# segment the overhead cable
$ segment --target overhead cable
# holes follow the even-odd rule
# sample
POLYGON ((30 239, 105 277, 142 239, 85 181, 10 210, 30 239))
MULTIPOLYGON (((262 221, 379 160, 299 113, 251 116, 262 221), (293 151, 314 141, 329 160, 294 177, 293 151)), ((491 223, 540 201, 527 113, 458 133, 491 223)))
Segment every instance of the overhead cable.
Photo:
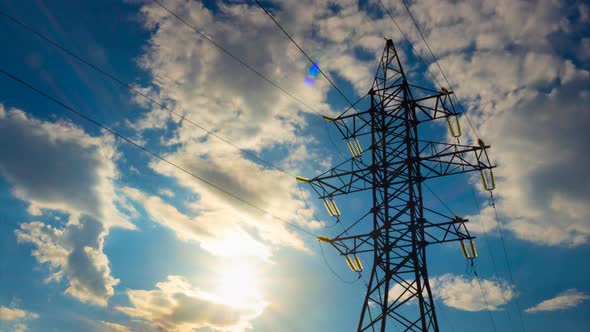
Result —
MULTIPOLYGON (((494 331, 497 331, 495 323, 493 317, 489 308, 489 305, 483 288, 475 267, 476 266, 472 266, 474 275, 478 284, 480 290, 485 304, 486 310, 489 316, 490 320, 492 326, 494 331)), ((473 260, 472 263, 473 265, 473 260)))
POLYGON ((277 216, 234 194, 206 179, 169 160, 146 147, 96 120, 85 114, 80 112, 72 107, 57 99, 1 68, 0 73, 9 78, 32 90, 38 94, 46 98, 59 106, 108 132, 118 138, 138 148, 149 155, 165 163, 190 176, 206 184, 231 197, 253 208, 306 234, 317 238, 317 235, 312 233, 300 226, 287 220, 277 216))
MULTIPOLYGON (((501 225, 500 219, 497 210, 494 197, 492 191, 490 191, 490 204, 494 210, 494 214, 499 232, 501 240, 504 255, 509 274, 510 280, 513 286, 515 285, 512 272, 512 268, 506 246, 503 229, 501 225)), ((515 301, 517 308, 520 322, 522 330, 525 331, 525 327, 524 322, 522 315, 522 311, 521 307, 520 302, 516 296, 515 301)))
MULTIPOLYGON (((404 0, 400 0, 403 4, 415 26, 426 46, 429 52, 442 75, 448 87, 451 91, 455 91, 452 86, 439 63, 428 43, 418 24, 406 3, 404 0)), ((454 94, 456 101, 460 107, 464 110, 464 114, 467 121, 477 138, 480 139, 479 134, 477 130, 474 126, 469 117, 467 113, 467 109, 462 105, 456 94, 454 94)))
POLYGON ((63 52, 81 62, 87 66, 134 93, 154 104, 158 106, 162 109, 177 117, 182 121, 184 121, 204 131, 208 134, 232 146, 250 157, 294 178, 296 176, 283 169, 259 157, 255 154, 245 149, 240 147, 222 136, 209 129, 208 129, 192 120, 184 115, 167 106, 162 102, 155 99, 144 93, 135 87, 130 83, 125 82, 120 78, 71 51, 47 36, 34 29, 25 23, 10 15, 0 9, 0 15, 4 16, 10 20, 63 52))

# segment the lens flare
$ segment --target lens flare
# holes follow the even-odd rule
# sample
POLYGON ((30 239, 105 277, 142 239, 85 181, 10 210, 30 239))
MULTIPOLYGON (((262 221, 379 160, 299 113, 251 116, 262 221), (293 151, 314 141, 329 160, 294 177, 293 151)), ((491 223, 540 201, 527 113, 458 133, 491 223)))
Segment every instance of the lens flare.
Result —
POLYGON ((304 80, 304 83, 309 86, 313 86, 317 77, 319 73, 319 66, 317 62, 316 62, 309 68, 308 73, 304 80))

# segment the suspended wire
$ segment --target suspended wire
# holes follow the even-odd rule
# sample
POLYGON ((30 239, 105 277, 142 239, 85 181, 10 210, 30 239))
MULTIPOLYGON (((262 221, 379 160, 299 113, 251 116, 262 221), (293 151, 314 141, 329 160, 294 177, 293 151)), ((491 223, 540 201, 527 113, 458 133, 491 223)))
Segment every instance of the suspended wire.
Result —
POLYGON ((304 106, 311 111, 320 115, 322 114, 283 88, 277 83, 270 79, 247 63, 230 52, 225 48, 214 40, 202 32, 194 26, 169 9, 158 0, 151 0, 177 19, 189 28, 198 34, 220 50, 251 71, 271 85, 278 89, 291 98, 299 103, 304 106))
POLYGON ((334 141, 327 125, 327 121, 323 121, 323 123, 325 127, 325 131, 327 132, 329 140, 334 147, 336 152, 340 155, 344 162, 345 161, 347 160, 347 158, 344 154, 338 147, 334 141))
MULTIPOLYGON (((483 220, 481 212, 479 208, 479 203, 476 196, 474 189, 472 187, 472 192, 475 203, 479 214, 485 241, 488 252, 490 256, 494 272, 496 277, 498 277, 498 272, 497 265, 490 246, 486 229, 483 220)), ((427 188, 452 215, 456 215, 442 199, 424 182, 424 184, 427 188)), ((509 303, 505 296, 503 292, 501 294, 505 303, 509 303)), ((510 321, 510 314, 508 310, 506 312, 508 317, 510 321)))
POLYGON ((334 83, 324 72, 317 64, 302 48, 292 37, 281 25, 272 15, 261 3, 259 0, 254 0, 257 4, 267 15, 277 26, 285 35, 299 50, 309 61, 313 66, 315 66, 322 75, 334 88, 349 104, 354 109, 358 112, 354 105, 338 87, 334 83))
MULTIPOLYGON (((367 305, 367 312, 371 321, 373 321, 373 317, 371 311, 370 305, 368 303, 367 305)), ((368 290, 369 288, 369 286, 364 277, 361 276, 361 278, 364 284, 366 289, 368 290)), ((373 325, 371 325, 371 328, 373 332, 375 332, 375 326, 373 325)), ((399 330, 396 325, 395 323, 394 325, 398 331, 399 332, 399 330)))
MULTIPOLYGON (((447 85, 451 91, 455 91, 447 78, 438 61, 428 43, 417 22, 411 12, 405 1, 401 0, 401 1, 409 15, 421 37, 427 47, 428 50, 438 68, 442 75, 447 85)), ((467 109, 462 105, 456 94, 454 94, 457 104, 464 110, 464 114, 467 121, 469 125, 478 139, 480 139, 479 133, 471 121, 467 113, 467 109)))
POLYGON ((452 216, 456 215, 444 201, 430 188, 426 182, 422 182, 422 183, 439 202, 450 212, 452 216))
MULTIPOLYGON (((222 136, 206 128, 183 115, 166 106, 163 102, 159 101, 140 91, 131 84, 124 81, 116 76, 115 74, 111 73, 70 50, 49 37, 34 29, 22 21, 0 9, 0 14, 19 26, 25 29, 51 45, 84 64, 104 76, 163 109, 192 125, 200 129, 237 149, 243 153, 276 170, 295 178, 296 176, 280 167, 277 166, 249 151, 240 147, 222 136)), ((339 152, 342 158, 346 159, 332 138, 326 123, 324 120, 323 123, 329 137, 329 139, 335 150, 339 152)), ((344 111, 345 112, 356 105, 366 97, 366 95, 359 99, 344 111)), ((309 205, 301 192, 301 186, 299 186, 301 196, 307 208, 311 210, 309 205)), ((314 213, 313 217, 319 221, 319 219, 314 213)), ((325 227, 330 228, 336 224, 325 227)), ((321 115, 318 111, 316 113, 321 115)))
MULTIPOLYGON (((321 223, 320 220, 315 214, 314 210, 311 209, 309 204, 308 203, 302 188, 300 182, 297 182, 297 187, 298 185, 300 199, 303 201, 307 210, 312 211, 312 218, 314 219, 319 223, 321 223)), ((336 220, 334 224, 327 226, 323 227, 326 229, 329 229, 335 226, 339 223, 339 220, 336 220)))
MULTIPOLYGON (((475 268, 474 260, 470 260, 470 264, 473 272, 477 280, 477 282, 481 291, 482 295, 484 301, 486 306, 486 310, 488 313, 494 331, 496 331, 496 326, 489 308, 486 296, 484 292, 480 282, 479 277, 475 268)), ((428 183, 422 182, 425 186, 435 197, 452 215, 456 215, 446 203, 426 184, 428 183)), ((484 228, 484 237, 493 263, 494 269, 497 272, 495 265, 495 262, 492 255, 487 238, 487 234, 484 228)), ((502 297, 506 303, 508 302, 502 292, 502 297)), ((465 267, 467 268, 470 266, 468 265, 465 267)))
POLYGON ((321 241, 318 240, 318 244, 320 248, 322 255, 323 258, 326 265, 333 275, 335 276, 344 283, 349 284, 354 284, 358 282, 361 279, 362 275, 359 271, 358 274, 358 278, 354 280, 350 281, 343 278, 337 273, 335 271, 330 265, 326 257, 322 246, 321 241))
MULTIPOLYGON (((208 134, 230 145, 246 155, 278 171, 295 178, 296 176, 288 171, 274 164, 239 146, 211 130, 201 125, 182 114, 167 106, 161 101, 159 101, 140 91, 130 83, 125 82, 114 74, 102 68, 70 50, 49 37, 34 29, 22 21, 7 13, 0 9, 0 14, 19 26, 20 26, 61 51, 84 64, 107 78, 124 87, 133 93, 138 95, 164 110, 184 121, 204 131, 208 134)), ((345 159, 346 159, 332 138, 328 128, 326 122, 322 121, 328 134, 329 139, 332 145, 340 154, 345 159)), ((356 105, 366 97, 366 95, 357 100, 353 105, 356 105)), ((352 107, 348 107, 344 112, 348 111, 352 107)), ((321 115, 318 111, 314 112, 321 115)))
POLYGON ((438 311, 445 317, 442 317, 445 322, 448 322, 448 324, 453 332, 456 331, 455 327, 451 319, 450 320, 446 314, 445 310, 443 310, 443 306, 438 306, 436 303, 435 297, 433 295, 433 301, 434 305, 438 308, 438 311))
MULTIPOLYGON (((154 104, 194 126, 230 145, 247 155, 263 163, 272 168, 295 178, 296 176, 289 172, 277 166, 238 146, 225 138, 206 128, 170 108, 139 90, 129 83, 125 82, 113 74, 83 58, 25 23, 12 16, 0 9, 0 14, 4 16, 11 21, 27 30, 48 43, 91 68, 101 74, 154 104)), ((295 228, 300 231, 317 238, 317 235, 307 231, 299 226, 274 215, 232 194, 177 165, 160 156, 128 138, 75 110, 64 103, 52 97, 4 70, 0 69, 1 73, 29 88, 68 110, 142 150, 147 153, 196 178, 234 198, 274 218, 295 228)), ((206 36, 196 29, 192 29, 243 65, 274 86, 318 115, 323 115, 300 100, 270 80, 206 36)), ((338 152, 344 157, 333 140, 324 120, 324 123, 331 143, 338 152)), ((159 5, 188 26, 192 28, 189 24, 158 2, 153 0, 159 5)), ((310 206, 305 198, 299 183, 298 184, 300 195, 307 209, 311 210, 310 206)), ((329 269, 340 279, 345 282, 329 265, 325 256, 324 260, 329 269)), ((363 99, 367 96, 365 95, 352 104, 345 112, 354 107, 363 99)), ((313 212, 313 218, 319 222, 319 218, 313 212)), ((325 227, 330 228, 336 225, 337 221, 334 225, 325 227)), ((323 256, 323 249, 320 244, 323 256)))
POLYGON ((140 144, 109 127, 78 111, 72 107, 57 99, 19 78, 0 68, 0 73, 13 80, 30 89, 61 107, 95 125, 139 149, 152 156, 204 183, 237 200, 253 208, 306 234, 317 238, 317 235, 313 234, 302 227, 277 216, 230 192, 202 177, 191 172, 185 168, 176 164, 146 147, 140 144))
MULTIPOLYGON (((323 121, 324 127, 329 139, 329 140, 334 148, 340 155, 345 162, 348 158, 343 154, 338 146, 333 139, 327 124, 327 121, 323 121)), ((343 112, 340 114, 344 114, 347 112, 352 108, 353 108, 359 103, 366 97, 369 95, 367 94, 361 97, 350 106, 343 112)))
POLYGON ((259 157, 255 154, 247 150, 242 148, 223 137, 195 122, 183 115, 166 106, 163 102, 158 101, 137 89, 132 84, 124 82, 123 80, 78 55, 41 33, 37 31, 25 23, 10 15, 0 9, 0 14, 4 16, 16 24, 20 26, 49 43, 53 46, 86 65, 96 71, 115 82, 147 100, 181 119, 181 121, 185 121, 190 124, 200 129, 237 149, 243 153, 268 166, 292 177, 296 176, 287 171, 259 157))
MULTIPOLYGON (((493 207, 502 243, 504 254, 508 269, 510 281, 512 285, 515 285, 511 270, 511 266, 506 249, 505 242, 501 225, 499 221, 498 213, 496 209, 492 192, 490 192, 491 202, 491 206, 493 207)), ((497 266, 490 247, 486 230, 483 224, 483 220, 480 211, 479 215, 482 222, 484 237, 492 262, 492 265, 496 276, 498 275, 498 271, 497 266)), ((521 311, 521 307, 517 297, 515 297, 515 301, 517 305, 517 310, 522 330, 525 331, 525 329, 521 311)), ((426 187, 447 209, 452 215, 456 214, 450 209, 448 205, 444 203, 436 193, 425 183, 424 184, 426 187)), ((505 303, 509 303, 505 296, 503 291, 501 295, 505 303)), ((479 206, 476 196, 473 190, 474 199, 476 203, 476 206, 479 206)), ((472 265, 475 274, 477 278, 477 276, 474 265, 472 265)), ((510 321, 510 315, 508 311, 506 311, 508 315, 510 321)), ((483 289, 481 294, 485 297, 483 294, 483 289)))
MULTIPOLYGON (((510 260, 507 251, 504 237, 503 232, 503 228, 501 225, 500 219, 497 211, 495 202, 494 197, 492 191, 490 191, 490 203, 493 209, 501 240, 504 255, 509 274, 510 282, 515 286, 510 260)), ((520 302, 515 295, 515 302, 517 306, 518 313, 521 326, 522 330, 525 331, 525 327, 524 322, 522 315, 522 311, 521 307, 520 302)))
POLYGON ((437 78, 426 63, 419 53, 414 47, 408 36, 406 35, 397 22, 391 13, 387 8, 383 2, 382 0, 378 0, 382 8, 385 12, 390 18, 396 27, 403 37, 407 40, 410 47, 413 52, 417 57, 426 69, 430 76, 431 76, 438 86, 441 86, 437 78))
MULTIPOLYGON (((451 91, 455 91, 452 86, 432 50, 418 24, 405 1, 401 0, 401 1, 419 33, 435 63, 442 75, 447 85, 451 91)), ((499 228, 506 260, 508 266, 511 283, 514 284, 509 261, 499 220, 493 199, 493 195, 490 191, 491 198, 499 228)), ((466 120, 477 138, 480 139, 479 133, 471 121, 467 113, 467 109, 462 105, 455 93, 455 99, 459 106, 463 109, 466 120)), ((518 312, 522 329, 525 331, 524 325, 520 308, 517 297, 515 298, 518 308, 518 312)), ((379 0, 386 11, 399 30, 399 25, 395 21, 392 15, 387 10, 381 0, 379 0)), ((411 43, 407 36, 402 32, 405 38, 411 43)), ((422 61, 423 65, 424 61, 422 61)), ((482 294, 483 296, 483 289, 482 294)))
POLYGON ((479 278, 475 265, 473 265, 473 259, 471 262, 472 264, 473 272, 481 292, 485 304, 486 310, 488 314, 494 331, 497 331, 495 323, 492 315, 490 310, 489 309, 489 305, 484 291, 479 278))
MULTIPOLYGON (((484 237, 488 251, 492 264, 495 275, 497 279, 499 274, 495 259, 492 253, 491 247, 489 242, 487 232, 484 221, 481 211, 480 207, 480 203, 478 199, 476 194, 475 189, 472 188, 472 193, 475 205, 478 210, 478 213, 482 227, 484 237)), ((503 299, 506 304, 510 301, 505 297, 504 292, 500 292, 503 299)), ((511 321, 510 309, 505 311, 508 316, 509 321, 511 321)))

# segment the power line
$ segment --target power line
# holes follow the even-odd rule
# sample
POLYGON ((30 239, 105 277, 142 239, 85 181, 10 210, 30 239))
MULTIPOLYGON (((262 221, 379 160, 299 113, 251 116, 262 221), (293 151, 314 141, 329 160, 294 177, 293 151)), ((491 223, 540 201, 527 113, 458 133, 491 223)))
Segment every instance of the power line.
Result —
POLYGON ((489 309, 489 305, 484 291, 482 286, 478 275, 474 265, 472 266, 474 274, 475 277, 483 297, 484 302, 486 307, 486 310, 488 314, 494 331, 497 331, 496 328, 494 320, 490 310, 489 309))
MULTIPOLYGON (((490 311, 486 296, 480 282, 479 277, 475 268, 474 262, 475 261, 471 260, 472 268, 481 292, 484 301, 486 306, 486 310, 488 313, 494 331, 496 331, 496 326, 490 311)), ((452 210, 433 190, 424 182, 424 185, 433 195, 452 215, 456 215, 452 210)), ((484 227, 484 237, 491 257, 493 262, 494 270, 496 270, 495 261, 492 255, 487 238, 487 234, 484 227)), ((503 292, 501 292, 503 298, 506 303, 508 302, 504 296, 503 292)))
MULTIPOLYGON (((211 130, 197 123, 184 115, 165 105, 164 103, 153 98, 134 87, 131 83, 126 82, 114 74, 95 64, 65 47, 49 37, 36 30, 22 21, 0 9, 0 14, 19 26, 20 26, 61 51, 118 84, 124 87, 133 93, 138 95, 164 110, 184 121, 204 131, 210 135, 230 145, 246 155, 276 170, 295 178, 296 176, 288 171, 274 164, 239 146, 211 130)), ((330 142, 337 151, 342 155, 336 144, 332 138, 324 120, 323 122, 327 132, 330 142)), ((366 95, 356 101, 353 106, 357 105, 366 95)), ((318 111, 314 112, 321 115, 318 111)), ((345 112, 351 108, 350 106, 345 112)))
MULTIPOLYGON (((501 225, 494 198, 492 191, 490 191, 490 202, 493 209, 501 240, 503 251, 505 258, 508 270, 511 283, 515 285, 513 277, 512 270, 509 257, 507 251, 504 237, 503 232, 503 228, 501 225)), ((522 330, 525 331, 525 327, 524 322, 522 315, 520 303, 517 296, 515 296, 515 302, 517 306, 518 313, 521 326, 522 330)))
MULTIPOLYGON (((492 253, 492 251, 488 237, 487 232, 484 221, 481 211, 480 204, 476 194, 475 189, 471 189, 475 205, 478 211, 479 216, 486 244, 488 251, 492 264, 493 269, 495 273, 497 279, 499 274, 495 259, 492 253)), ((504 292, 500 292, 503 299, 505 303, 508 303, 508 299, 505 297, 504 292)), ((508 315, 508 319, 511 320, 510 310, 506 310, 506 314, 508 315)))
POLYGON ((34 29, 25 23, 10 15, 0 9, 0 14, 4 16, 16 24, 22 27, 43 40, 89 67, 94 70, 115 82, 163 109, 176 116, 182 120, 204 131, 210 135, 232 146, 247 155, 265 164, 270 167, 275 169, 292 177, 296 176, 283 169, 259 157, 255 154, 247 150, 242 148, 223 137, 197 123, 192 120, 168 107, 161 102, 140 91, 131 84, 124 81, 113 74, 94 64, 82 57, 76 54, 50 38, 34 29))
POLYGON ((398 30, 407 41, 411 49, 426 69, 427 71, 436 83, 437 85, 441 86, 441 85, 438 81, 438 80, 424 60, 420 55, 418 51, 414 48, 413 44, 401 28, 391 13, 387 8, 383 2, 382 0, 378 0, 382 8, 385 12, 390 18, 398 30))
POLYGON ((285 35, 299 50, 309 61, 313 66, 315 66, 322 75, 351 106, 353 108, 358 112, 358 111, 353 104, 346 96, 334 83, 324 72, 308 54, 302 48, 292 37, 281 25, 272 15, 262 4, 259 0, 254 0, 257 4, 267 15, 277 26, 285 35))
MULTIPOLYGON (((455 91, 446 76, 433 52, 428 43, 417 22, 411 12, 405 1, 401 0, 403 4, 415 26, 426 46, 429 52, 442 75, 450 90, 455 91)), ((458 104, 464 111, 465 117, 474 133, 479 140, 480 138, 477 129, 475 128, 467 114, 467 109, 463 106, 458 98, 455 93, 455 99, 458 104)))
POLYGON ((193 173, 183 167, 178 165, 144 146, 90 117, 59 100, 53 97, 12 74, 1 68, 0 69, 0 73, 13 80, 30 89, 61 107, 95 125, 128 143, 138 148, 148 154, 160 160, 202 182, 239 201, 253 208, 306 234, 317 238, 317 235, 310 232, 300 226, 295 224, 275 215, 232 193, 224 189, 200 176, 193 173))
MULTIPOLYGON (((315 113, 323 117, 324 115, 309 106, 271 80, 239 58, 234 55, 221 45, 209 37, 168 8, 159 1, 157 0, 151 0, 189 28, 194 31, 212 44, 223 52, 254 73, 289 96, 293 99, 299 102, 315 113)), ((353 104, 344 94, 319 67, 317 67, 320 72, 349 104, 350 105, 345 112, 352 108, 358 112, 355 106, 367 95, 361 97, 353 104)), ((271 18, 307 58, 310 61, 315 65, 312 59, 307 54, 291 37, 257 0, 257 2, 271 18)), ((338 150, 336 145, 331 138, 329 131, 328 133, 333 146, 338 150)))
MULTIPOLYGON (((401 0, 402 3, 420 35, 426 46, 435 63, 442 75, 449 88, 454 91, 452 86, 433 52, 417 22, 412 13, 409 7, 404 0, 401 0)), ((498 214, 494 204, 493 195, 490 190, 491 201, 495 214, 498 225, 503 246, 504 253, 509 272, 510 281, 514 286, 514 282, 506 248, 504 239, 502 229, 500 225, 498 214)), ((478 132, 471 121, 467 113, 467 109, 463 106, 458 98, 455 93, 455 99, 458 104, 464 111, 465 117, 474 133, 479 140, 480 138, 478 132)), ((517 298, 514 298, 516 302, 522 330, 525 331, 525 329, 520 306, 519 302, 517 298)), ((393 21, 393 18, 390 14, 390 16, 393 21)))
POLYGON ((326 265, 333 275, 337 277, 341 282, 348 284, 355 284, 360 280, 362 276, 361 272, 358 272, 358 278, 354 280, 350 281, 345 279, 338 274, 331 266, 328 261, 326 257, 322 246, 321 241, 318 240, 318 244, 320 248, 323 259, 326 265))
MULTIPOLYGON (((492 264, 495 276, 498 277, 499 273, 497 267, 489 242, 487 233, 479 207, 479 204, 474 189, 472 189, 473 198, 479 213, 481 223, 485 241, 492 264)), ((445 202, 425 183, 423 183, 426 187, 449 212, 453 215, 456 215, 445 202)), ((503 292, 500 293, 505 303, 508 303, 508 300, 505 296, 503 292)), ((506 310, 509 319, 510 321, 510 314, 508 310, 506 310)), ((512 284, 515 283, 511 280, 512 284)))
MULTIPOLYGON (((403 31, 391 13, 384 4, 382 0, 379 0, 380 5, 385 12, 390 18, 398 30, 402 35, 404 39, 406 39, 412 50, 417 57, 433 79, 437 85, 442 86, 438 80, 424 60, 419 53, 414 47, 411 41, 407 35, 403 31)), ((454 92, 453 94, 458 105, 464 110, 465 117, 470 127, 473 131, 477 138, 479 138, 479 135, 476 129, 472 123, 467 113, 467 109, 463 106, 458 98, 454 92)), ((454 91, 451 85, 447 79, 438 62, 434 56, 431 51, 431 54, 435 60, 437 65, 441 71, 450 90, 454 91)), ((421 35, 422 35, 421 31, 419 30, 421 35)), ((426 42, 425 37, 424 40, 426 42)))

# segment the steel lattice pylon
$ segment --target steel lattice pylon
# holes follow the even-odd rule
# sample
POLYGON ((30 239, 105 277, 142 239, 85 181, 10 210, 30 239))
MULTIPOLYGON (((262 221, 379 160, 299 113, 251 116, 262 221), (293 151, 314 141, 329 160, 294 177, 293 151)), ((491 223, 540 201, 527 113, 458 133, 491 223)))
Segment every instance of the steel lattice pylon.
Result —
POLYGON ((408 83, 393 42, 388 39, 372 87, 368 94, 371 103, 368 110, 357 112, 347 111, 335 118, 324 117, 335 124, 345 140, 352 154, 351 158, 333 169, 311 179, 299 177, 300 181, 309 183, 332 215, 339 216, 340 212, 333 199, 337 196, 366 191, 372 193, 372 206, 366 214, 333 239, 319 237, 321 241, 328 242, 344 256, 350 268, 359 272, 363 268, 358 255, 372 255, 371 272, 357 331, 391 331, 394 323, 404 331, 439 331, 432 293, 428 278, 426 259, 426 247, 431 244, 459 240, 465 256, 470 259, 476 256, 472 240, 465 226, 465 220, 457 216, 449 216, 429 209, 423 205, 422 183, 428 179, 473 171, 481 171, 485 186, 491 186, 493 182, 492 166, 487 153, 487 146, 480 139, 477 146, 471 146, 420 140, 418 128, 425 122, 440 119, 446 120, 453 136, 461 135, 457 115, 451 99, 451 92, 443 88, 439 91, 419 87, 408 83), (402 314, 401 305, 411 302, 411 310, 405 308, 402 314), (471 242, 470 254, 466 249, 465 242, 471 242), (373 227, 366 228, 370 221, 373 227))

